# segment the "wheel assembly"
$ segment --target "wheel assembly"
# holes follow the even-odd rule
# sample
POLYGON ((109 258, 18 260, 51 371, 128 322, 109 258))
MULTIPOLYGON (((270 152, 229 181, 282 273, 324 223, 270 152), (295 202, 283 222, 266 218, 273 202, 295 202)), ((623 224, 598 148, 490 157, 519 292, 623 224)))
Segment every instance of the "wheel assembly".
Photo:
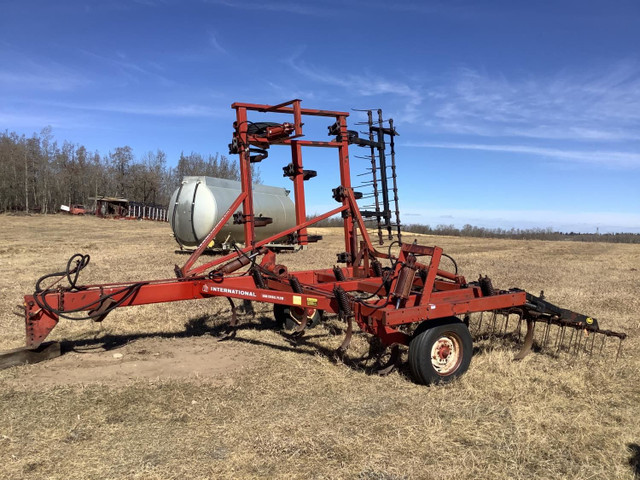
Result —
POLYGON ((444 320, 424 323, 425 328, 418 329, 409 346, 409 364, 414 379, 419 383, 427 385, 437 383, 448 382, 461 375, 468 369, 472 355, 472 338, 466 325, 455 317, 451 317, 444 320))

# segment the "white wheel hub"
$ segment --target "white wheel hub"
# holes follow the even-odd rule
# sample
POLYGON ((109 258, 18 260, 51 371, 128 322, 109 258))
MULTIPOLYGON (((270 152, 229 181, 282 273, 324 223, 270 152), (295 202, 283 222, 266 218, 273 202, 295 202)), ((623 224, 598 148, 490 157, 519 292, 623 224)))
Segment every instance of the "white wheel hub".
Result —
POLYGON ((461 362, 462 356, 462 350, 459 339, 455 336, 448 336, 446 335, 439 338, 433 345, 431 351, 431 362, 434 369, 439 375, 446 376, 452 374, 457 369, 461 362))

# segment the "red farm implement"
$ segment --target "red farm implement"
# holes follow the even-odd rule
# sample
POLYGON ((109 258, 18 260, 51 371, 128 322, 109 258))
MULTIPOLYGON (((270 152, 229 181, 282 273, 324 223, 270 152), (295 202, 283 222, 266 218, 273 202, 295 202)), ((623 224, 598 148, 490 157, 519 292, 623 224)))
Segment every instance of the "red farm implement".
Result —
MULTIPOLYGON (((514 315, 526 329, 523 348, 515 357, 523 358, 532 348, 536 324, 543 326, 542 342, 578 351, 593 351, 596 334, 602 334, 602 345, 606 338, 624 339, 625 334, 599 329, 596 319, 560 308, 520 289, 496 290, 487 276, 470 282, 455 271, 447 271, 440 263, 444 253, 440 247, 399 243, 399 253, 381 252, 374 247, 357 201, 360 195, 352 188, 349 155, 349 145, 370 147, 374 159, 374 147, 381 149, 385 134, 395 135, 393 127, 374 126, 369 112, 369 130, 379 132, 366 140, 347 128, 348 113, 302 108, 299 99, 277 105, 233 103, 236 118, 230 151, 239 155, 242 190, 210 233, 182 266, 175 266, 176 278, 116 284, 77 285, 78 274, 88 262, 88 256, 77 255, 70 259, 65 271, 45 276, 38 281, 35 293, 25 296, 26 348, 11 353, 12 358, 21 357, 23 362, 30 362, 60 318, 103 320, 110 311, 119 307, 220 296, 229 298, 232 314, 228 335, 233 336, 237 322, 234 299, 273 303, 277 323, 291 325, 299 335, 324 312, 336 314, 347 323, 346 335, 338 351, 344 352, 348 347, 355 323, 361 330, 379 338, 383 345, 391 347, 390 368, 398 362, 399 345, 409 346, 408 361, 415 381, 426 384, 450 380, 467 371, 472 355, 472 339, 468 328, 472 313, 488 312, 493 328, 502 328, 496 320, 500 315, 507 323, 514 315), (296 226, 256 242, 255 229, 270 222, 270 218, 254 216, 251 170, 251 164, 265 159, 271 146, 287 146, 291 152, 291 162, 283 171, 293 182, 296 226), (290 234, 300 246, 315 240, 307 232, 308 227, 335 215, 343 217, 344 251, 337 255, 343 266, 317 270, 289 271, 265 245, 290 234), (302 150, 311 146, 337 150, 340 181, 332 193, 338 207, 308 221, 305 208, 305 182, 316 174, 303 168, 302 150), (198 261, 208 244, 228 221, 243 225, 245 244, 234 252, 206 262, 198 261), (310 116, 330 119, 329 141, 307 140, 303 134, 303 119, 310 116), (248 118, 266 113, 287 116, 284 123, 259 123, 248 118), (44 288, 40 285, 49 277, 67 277, 69 286, 44 288), (558 330, 555 340, 549 338, 552 325, 558 330)), ((382 224, 391 235, 389 199, 385 197, 381 210, 376 198, 376 211, 365 216, 377 218, 380 241, 382 224)), ((381 173, 380 165, 372 161, 371 173, 381 173)), ((393 164, 393 190, 397 214, 397 197, 395 193, 395 168, 393 164)))

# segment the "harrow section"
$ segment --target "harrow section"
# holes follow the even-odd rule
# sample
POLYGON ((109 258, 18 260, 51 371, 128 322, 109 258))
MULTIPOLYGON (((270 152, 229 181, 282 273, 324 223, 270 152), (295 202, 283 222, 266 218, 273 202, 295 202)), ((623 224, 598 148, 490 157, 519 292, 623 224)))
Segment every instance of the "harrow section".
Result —
MULTIPOLYGON (((347 325, 345 337, 337 352, 341 355, 349 347, 355 324, 364 332, 378 337, 382 344, 391 348, 391 358, 383 372, 388 372, 397 364, 400 345, 409 346, 408 361, 415 380, 425 384, 449 381, 467 371, 473 351, 470 327, 472 318, 491 326, 492 334, 507 330, 511 317, 518 317, 518 332, 526 323, 523 348, 515 358, 523 358, 535 343, 536 325, 543 324, 542 344, 551 343, 551 326, 560 328, 554 342, 555 349, 594 350, 596 334, 624 340, 625 334, 599 329, 596 319, 563 309, 519 289, 496 290, 487 276, 468 282, 456 269, 448 271, 441 264, 442 257, 448 257, 440 247, 401 243, 398 255, 375 250, 357 203, 360 196, 351 186, 348 148, 357 139, 347 128, 348 113, 301 108, 299 99, 278 105, 232 104, 237 114, 230 151, 239 155, 242 191, 183 266, 175 266, 176 278, 117 284, 77 285, 78 275, 89 262, 89 256, 78 255, 70 258, 64 271, 42 277, 37 283, 35 293, 24 297, 27 351, 37 349, 61 319, 102 321, 115 308, 145 304, 222 296, 229 300, 232 314, 226 338, 235 336, 237 321, 235 300, 273 303, 277 324, 294 329, 294 335, 303 335, 306 328, 321 321, 322 312, 337 314, 347 325), (297 225, 258 242, 254 230, 263 220, 253 214, 251 164, 267 159, 267 150, 274 145, 289 146, 292 162, 283 170, 293 183, 297 225), (337 253, 337 261, 346 265, 323 269, 291 271, 265 246, 277 238, 290 234, 300 246, 309 244, 308 227, 333 215, 342 215, 345 251, 337 253), (304 184, 315 176, 303 167, 302 147, 319 147, 338 150, 340 183, 332 192, 339 206, 310 220, 306 218, 304 184), (233 252, 204 263, 200 262, 200 255, 225 224, 231 221, 243 225, 245 244, 233 252), (329 141, 302 140, 304 115, 332 118, 329 141), (249 121, 248 112, 287 115, 290 121, 256 128, 257 122, 249 121), (58 278, 54 285, 41 287, 48 278, 58 278), (69 286, 54 286, 63 278, 67 279, 69 286)), ((388 221, 388 203, 376 216, 388 221)))

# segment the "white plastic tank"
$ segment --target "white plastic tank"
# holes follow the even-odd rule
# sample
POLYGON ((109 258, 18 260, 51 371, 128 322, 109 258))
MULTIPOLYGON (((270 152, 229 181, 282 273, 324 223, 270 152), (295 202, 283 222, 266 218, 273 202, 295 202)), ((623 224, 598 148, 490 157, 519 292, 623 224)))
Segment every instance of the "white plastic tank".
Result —
MULTIPOLYGON (((172 195, 169 206, 168 218, 177 242, 185 249, 194 249, 209 234, 241 192, 241 185, 239 181, 203 176, 189 176, 183 178, 181 185, 172 195)), ((278 187, 253 184, 253 201, 255 217, 269 217, 273 219, 272 224, 255 228, 256 241, 262 240, 289 228, 295 226, 295 209, 288 190, 278 187)), ((232 217, 213 240, 212 248, 226 248, 234 243, 244 244, 244 225, 234 224, 232 217)), ((242 205, 233 213, 242 212, 242 205)))

